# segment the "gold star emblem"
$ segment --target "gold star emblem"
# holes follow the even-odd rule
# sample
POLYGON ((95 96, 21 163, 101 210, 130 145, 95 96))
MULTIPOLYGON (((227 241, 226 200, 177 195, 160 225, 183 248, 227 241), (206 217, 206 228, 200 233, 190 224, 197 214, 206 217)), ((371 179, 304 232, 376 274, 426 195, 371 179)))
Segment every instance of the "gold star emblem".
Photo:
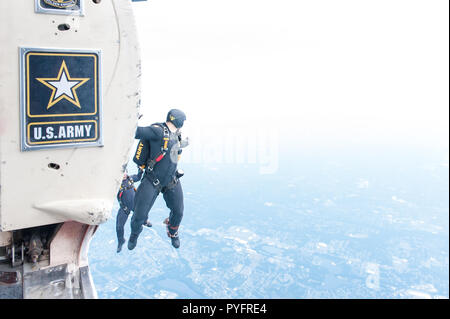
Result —
POLYGON ((77 94, 76 89, 91 79, 89 78, 72 78, 69 73, 68 69, 64 60, 63 60, 57 76, 56 78, 36 78, 36 80, 40 82, 52 90, 52 94, 51 94, 47 108, 48 109, 63 99, 65 99, 73 104, 77 107, 81 109, 81 106, 77 94))

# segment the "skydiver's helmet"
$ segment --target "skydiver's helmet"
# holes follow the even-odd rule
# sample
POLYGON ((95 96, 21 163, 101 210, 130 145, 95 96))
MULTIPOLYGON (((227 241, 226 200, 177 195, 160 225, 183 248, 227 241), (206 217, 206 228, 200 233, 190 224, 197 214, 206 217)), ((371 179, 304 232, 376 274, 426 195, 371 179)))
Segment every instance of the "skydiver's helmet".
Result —
POLYGON ((184 122, 186 119, 186 115, 181 110, 175 109, 173 109, 168 112, 166 121, 169 121, 173 123, 176 128, 180 128, 183 126, 184 122))

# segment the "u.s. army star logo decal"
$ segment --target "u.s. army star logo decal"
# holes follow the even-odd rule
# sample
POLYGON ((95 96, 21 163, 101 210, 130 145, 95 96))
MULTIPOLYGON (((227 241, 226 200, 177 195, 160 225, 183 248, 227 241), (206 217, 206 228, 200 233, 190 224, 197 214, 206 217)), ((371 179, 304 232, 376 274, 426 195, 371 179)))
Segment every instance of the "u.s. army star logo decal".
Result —
POLYGON ((36 78, 36 80, 40 82, 52 90, 52 92, 47 106, 47 110, 63 99, 66 99, 77 107, 81 109, 81 106, 77 94, 76 89, 83 85, 85 83, 91 79, 89 78, 72 78, 69 73, 67 66, 64 60, 63 60, 57 76, 56 78, 36 78))
POLYGON ((20 102, 21 126, 21 150, 26 151, 47 148, 99 146, 103 146, 102 127, 102 74, 101 70, 102 58, 101 51, 94 49, 35 48, 20 47, 20 84, 21 98, 20 102))

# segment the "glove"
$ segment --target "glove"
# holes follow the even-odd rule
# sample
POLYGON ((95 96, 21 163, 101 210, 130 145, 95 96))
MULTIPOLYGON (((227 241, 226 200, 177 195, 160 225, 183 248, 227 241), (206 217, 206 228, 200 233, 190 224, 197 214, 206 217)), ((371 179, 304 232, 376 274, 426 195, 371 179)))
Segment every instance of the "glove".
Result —
POLYGON ((185 137, 187 138, 181 140, 180 143, 180 147, 183 148, 187 147, 189 144, 189 137, 185 137))
POLYGON ((137 121, 138 126, 142 126, 140 127, 146 126, 145 124, 145 120, 143 118, 143 114, 139 114, 138 117, 138 123, 137 121))

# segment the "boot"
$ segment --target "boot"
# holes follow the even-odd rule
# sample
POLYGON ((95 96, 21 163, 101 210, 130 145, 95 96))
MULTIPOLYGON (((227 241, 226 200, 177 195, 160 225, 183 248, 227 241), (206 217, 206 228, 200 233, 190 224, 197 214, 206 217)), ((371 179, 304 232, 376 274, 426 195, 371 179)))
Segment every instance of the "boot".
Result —
POLYGON ((147 227, 152 227, 152 224, 148 219, 143 225, 147 227))
POLYGON ((133 250, 136 246, 137 245, 137 241, 138 235, 132 234, 131 233, 128 243, 128 248, 129 250, 133 250))
POLYGON ((178 236, 174 237, 171 237, 171 242, 173 247, 175 248, 179 248, 180 246, 180 241, 178 236))
POLYGON ((124 237, 118 244, 117 251, 117 253, 120 253, 122 249, 122 247, 126 240, 125 239, 124 237))
POLYGON ((180 246, 180 241, 178 235, 178 228, 177 226, 174 230, 170 225, 169 222, 169 218, 167 218, 164 220, 164 224, 166 224, 166 229, 168 237, 171 238, 171 242, 173 247, 175 248, 179 248, 180 246))

